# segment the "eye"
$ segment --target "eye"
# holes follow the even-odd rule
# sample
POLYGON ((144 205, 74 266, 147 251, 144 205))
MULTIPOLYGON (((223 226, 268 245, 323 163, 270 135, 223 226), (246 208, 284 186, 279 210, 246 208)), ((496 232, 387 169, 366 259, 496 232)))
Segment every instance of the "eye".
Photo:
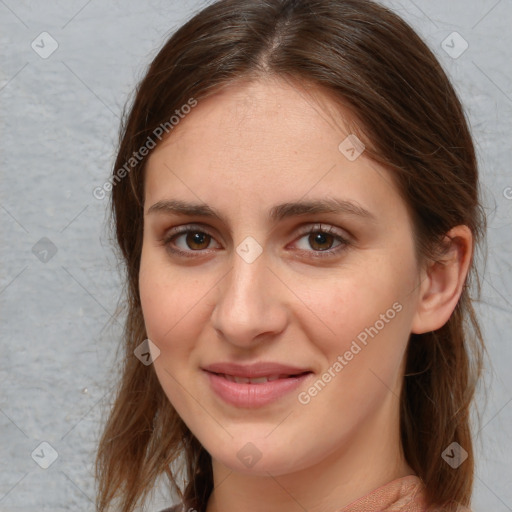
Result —
POLYGON ((320 223, 310 227, 306 230, 302 232, 302 237, 298 240, 306 240, 298 250, 302 252, 309 252, 314 257, 325 257, 332 256, 346 249, 350 242, 339 232, 331 226, 327 227, 323 227, 320 223), (338 245, 333 247, 333 243, 338 240, 338 245), (313 248, 313 251, 309 250, 306 246, 313 248))
POLYGON ((201 252, 209 248, 210 243, 214 240, 213 236, 206 231, 200 226, 186 225, 188 226, 180 226, 168 232, 163 240, 163 242, 167 249, 172 253, 185 256, 195 256, 191 253, 197 252, 201 252), (181 239, 181 243, 176 242, 181 239))
MULTIPOLYGON (((177 227, 169 231, 162 241, 168 251, 179 256, 194 257, 204 251, 211 249, 210 243, 216 239, 205 228, 199 225, 188 225, 177 227)), ((350 243, 345 237, 332 226, 324 227, 319 223, 302 231, 299 241, 304 239, 303 246, 298 248, 299 252, 305 253, 309 253, 308 256, 317 257, 326 257, 336 255, 348 247, 350 243), (337 241, 339 243, 333 247, 333 243, 337 241), (309 250, 305 245, 313 249, 309 250)), ((222 248, 218 245, 216 249, 222 248)))

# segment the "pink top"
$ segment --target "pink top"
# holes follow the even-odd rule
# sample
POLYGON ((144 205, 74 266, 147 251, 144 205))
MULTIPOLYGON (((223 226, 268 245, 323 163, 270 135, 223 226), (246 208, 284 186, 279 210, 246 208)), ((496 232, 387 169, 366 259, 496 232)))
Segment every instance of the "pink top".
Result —
MULTIPOLYGON (((363 497, 358 499, 342 509, 338 512, 428 512, 425 497, 425 487, 420 478, 414 475, 410 475, 392 481, 376 489, 363 497)), ((460 506, 458 512, 471 512, 467 508, 460 506)), ((434 512, 441 512, 441 509, 436 508, 434 512)))
MULTIPOLYGON (((425 487, 420 478, 414 475, 410 475, 392 481, 387 484, 380 487, 339 510, 339 512, 428 512, 425 499, 425 487)), ((178 512, 181 510, 179 505, 162 511, 163 512, 178 512)), ((457 512, 472 512, 464 507, 460 506, 457 512)), ((442 509, 434 508, 433 512, 442 512, 442 509)))

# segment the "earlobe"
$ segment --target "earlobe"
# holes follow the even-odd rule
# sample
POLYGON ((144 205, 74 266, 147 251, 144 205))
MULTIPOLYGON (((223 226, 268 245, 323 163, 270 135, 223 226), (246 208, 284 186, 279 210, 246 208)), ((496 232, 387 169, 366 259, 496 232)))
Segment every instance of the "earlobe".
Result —
POLYGON ((453 227, 446 235, 445 240, 448 246, 446 251, 438 261, 430 263, 424 273, 424 277, 420 285, 416 312, 414 316, 411 329, 411 333, 420 334, 440 329, 448 321, 456 306, 464 286, 471 261, 472 253, 472 234, 469 228, 464 225, 453 227))

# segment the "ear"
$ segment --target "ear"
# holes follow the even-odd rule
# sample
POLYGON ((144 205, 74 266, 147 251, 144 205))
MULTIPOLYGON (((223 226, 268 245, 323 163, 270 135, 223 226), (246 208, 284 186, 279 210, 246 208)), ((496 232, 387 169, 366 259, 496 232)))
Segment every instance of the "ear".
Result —
POLYGON ((411 332, 417 334, 433 331, 439 329, 448 321, 456 306, 463 289, 470 264, 472 255, 472 245, 473 237, 470 229, 464 225, 460 225, 451 229, 446 235, 444 241, 448 247, 440 260, 429 263, 426 269, 424 269, 418 297, 417 308, 413 320, 411 332))

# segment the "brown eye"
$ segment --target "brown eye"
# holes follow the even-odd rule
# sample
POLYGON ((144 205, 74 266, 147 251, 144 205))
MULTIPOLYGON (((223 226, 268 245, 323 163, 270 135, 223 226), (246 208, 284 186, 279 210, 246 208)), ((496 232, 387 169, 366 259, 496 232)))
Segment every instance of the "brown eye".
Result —
POLYGON ((350 246, 350 240, 335 228, 331 226, 324 227, 320 224, 316 224, 302 232, 302 236, 295 243, 297 248, 300 252, 312 257, 331 257, 336 256, 346 249, 350 246))
POLYGON ((212 246, 212 242, 216 243, 215 238, 204 230, 201 226, 196 227, 188 225, 178 227, 169 231, 163 240, 163 244, 170 253, 180 256, 187 256, 191 257, 198 256, 212 248, 221 248, 218 243, 216 247, 212 246))
POLYGON ((197 231, 188 231, 186 234, 185 242, 188 248, 196 250, 202 250, 208 248, 211 238, 211 236, 203 232, 197 231))
POLYGON ((333 235, 327 233, 321 232, 316 232, 309 235, 308 240, 309 244, 313 249, 322 251, 327 250, 331 248, 334 242, 335 238, 333 235))

